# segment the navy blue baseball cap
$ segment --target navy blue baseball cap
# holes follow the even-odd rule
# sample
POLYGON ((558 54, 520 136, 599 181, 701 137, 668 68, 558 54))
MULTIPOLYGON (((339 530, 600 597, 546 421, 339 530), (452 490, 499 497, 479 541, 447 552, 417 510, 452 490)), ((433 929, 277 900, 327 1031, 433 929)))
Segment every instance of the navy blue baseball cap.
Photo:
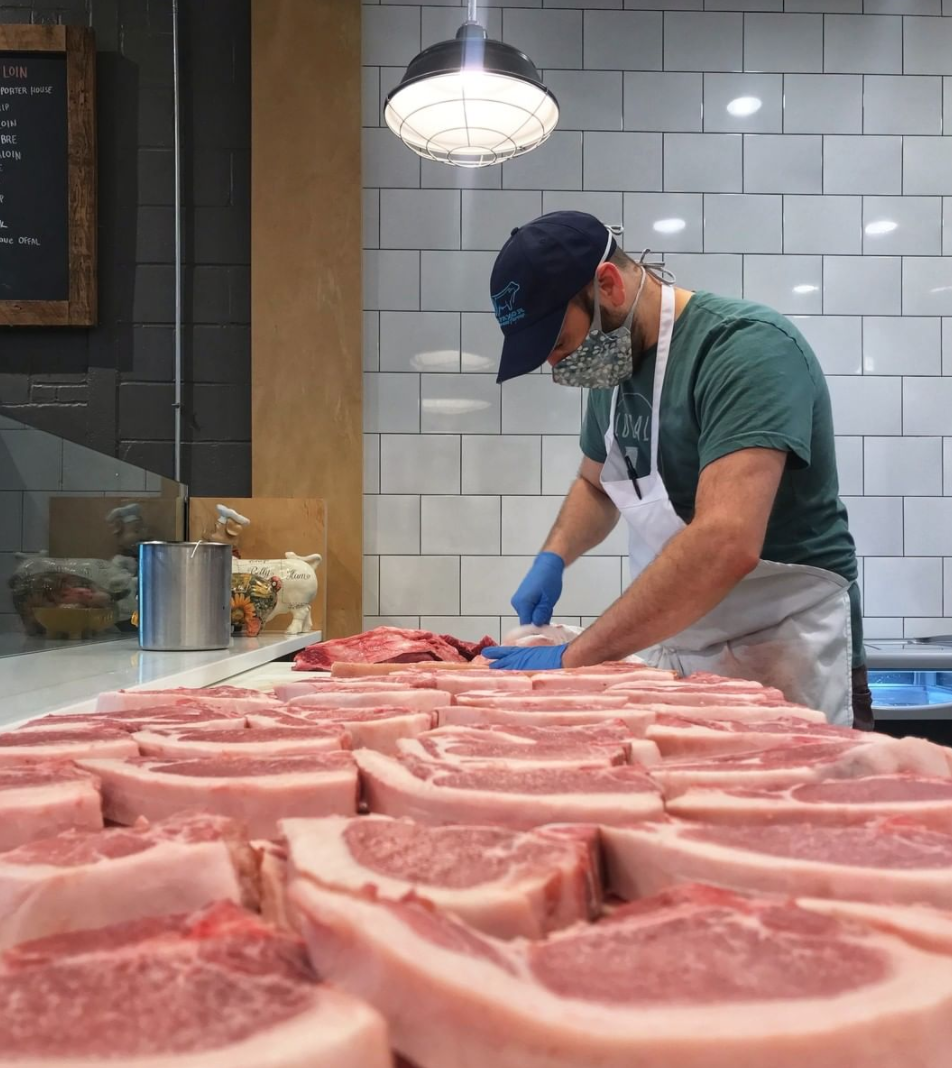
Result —
POLYGON ((597 267, 615 251, 616 243, 607 226, 592 215, 576 211, 558 211, 543 215, 514 230, 497 257, 492 271, 490 290, 493 309, 504 336, 504 340, 497 383, 537 370, 543 364, 557 342, 568 305, 572 298, 593 280, 597 267))

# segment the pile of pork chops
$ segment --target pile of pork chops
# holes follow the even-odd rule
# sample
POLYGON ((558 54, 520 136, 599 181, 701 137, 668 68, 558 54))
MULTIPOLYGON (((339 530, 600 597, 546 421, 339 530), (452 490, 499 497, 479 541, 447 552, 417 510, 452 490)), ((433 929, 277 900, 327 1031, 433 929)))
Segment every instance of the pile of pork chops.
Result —
POLYGON ((756 683, 705 676, 687 678, 627 663, 530 675, 491 670, 472 663, 377 664, 299 676, 269 693, 231 688, 103 693, 96 713, 45 717, 0 735, 0 1066, 171 1068, 387 1068, 395 1063, 447 1068, 949 1068, 952 1046, 952 751, 924 741, 842 730, 756 683))

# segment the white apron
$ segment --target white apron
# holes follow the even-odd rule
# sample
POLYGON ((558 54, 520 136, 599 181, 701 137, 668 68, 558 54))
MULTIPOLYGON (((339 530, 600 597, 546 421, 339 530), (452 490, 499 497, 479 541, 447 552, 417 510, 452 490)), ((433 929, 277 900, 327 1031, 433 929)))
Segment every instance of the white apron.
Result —
MULTIPOLYGON (((851 726, 851 629, 847 579, 821 568, 761 560, 753 572, 740 581, 714 609, 671 639, 639 654, 651 663, 683 672, 708 671, 728 676, 752 679, 782 689, 787 699, 823 711, 832 724, 851 726)), ((664 284, 661 291, 661 316, 653 389, 650 443, 650 473, 637 481, 636 490, 614 432, 618 387, 613 394, 605 444, 607 456, 601 475, 602 486, 629 526, 629 553, 632 582, 657 556, 670 539, 686 527, 671 503, 658 468, 661 399, 675 316, 675 296, 672 288, 664 284)))

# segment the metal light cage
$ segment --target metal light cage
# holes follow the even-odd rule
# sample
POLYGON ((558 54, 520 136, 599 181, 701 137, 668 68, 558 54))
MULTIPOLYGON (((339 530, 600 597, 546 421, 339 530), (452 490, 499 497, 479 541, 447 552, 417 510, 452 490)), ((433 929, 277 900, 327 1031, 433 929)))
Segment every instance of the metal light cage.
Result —
POLYGON ((558 122, 559 110, 555 95, 543 84, 537 69, 527 56, 510 45, 488 38, 485 30, 471 17, 452 40, 440 42, 424 50, 411 61, 401 82, 387 97, 384 114, 388 126, 407 146, 425 159, 465 168, 477 168, 497 164, 539 147, 549 136, 558 122))

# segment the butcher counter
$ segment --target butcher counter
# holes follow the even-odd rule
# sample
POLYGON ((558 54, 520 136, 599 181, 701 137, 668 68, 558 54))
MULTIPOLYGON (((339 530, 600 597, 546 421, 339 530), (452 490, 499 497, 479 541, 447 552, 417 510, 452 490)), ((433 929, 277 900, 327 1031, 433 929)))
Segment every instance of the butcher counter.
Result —
POLYGON ((64 643, 59 647, 0 659, 0 729, 49 712, 79 712, 93 710, 98 693, 117 689, 191 687, 210 686, 245 674, 294 653, 321 638, 320 632, 289 636, 282 634, 264 634, 254 638, 235 638, 228 649, 199 652, 146 652, 139 649, 136 636, 100 643, 64 643))

